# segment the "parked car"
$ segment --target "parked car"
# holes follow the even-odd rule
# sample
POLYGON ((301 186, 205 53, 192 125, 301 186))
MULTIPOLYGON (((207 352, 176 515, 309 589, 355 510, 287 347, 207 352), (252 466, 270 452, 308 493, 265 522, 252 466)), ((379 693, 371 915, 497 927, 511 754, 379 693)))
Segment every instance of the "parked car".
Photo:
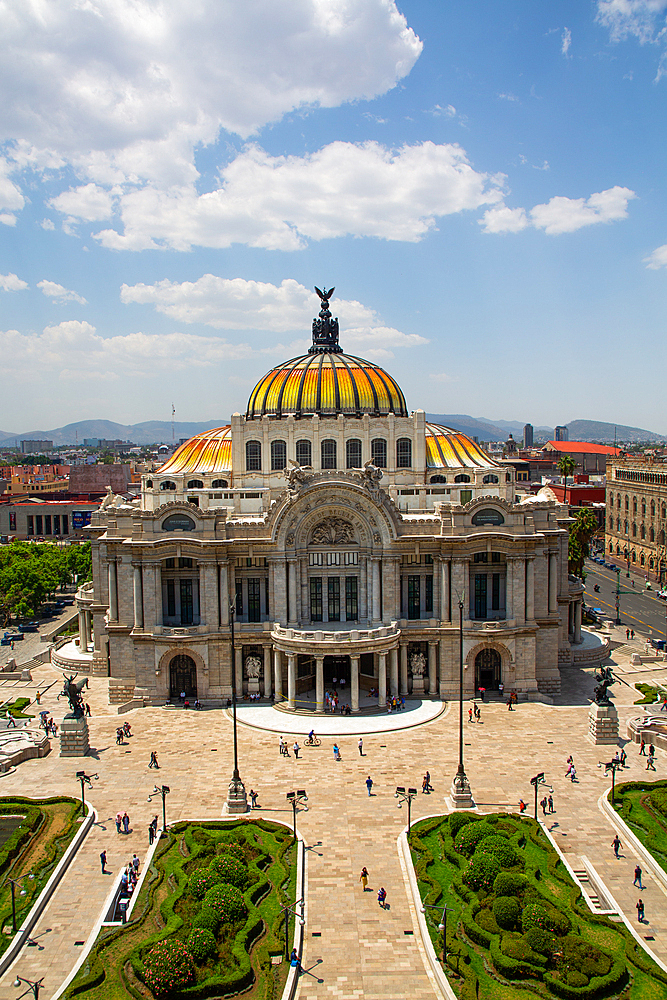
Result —
POLYGON ((18 625, 19 631, 23 633, 28 633, 38 632, 39 628, 39 623, 35 621, 32 622, 22 623, 18 625))
POLYGON ((665 589, 659 591, 656 595, 659 599, 663 600, 667 600, 667 590, 665 589))
POLYGON ((605 562, 604 565, 606 568, 612 571, 616 571, 618 569, 617 568, 616 564, 609 562, 605 562))

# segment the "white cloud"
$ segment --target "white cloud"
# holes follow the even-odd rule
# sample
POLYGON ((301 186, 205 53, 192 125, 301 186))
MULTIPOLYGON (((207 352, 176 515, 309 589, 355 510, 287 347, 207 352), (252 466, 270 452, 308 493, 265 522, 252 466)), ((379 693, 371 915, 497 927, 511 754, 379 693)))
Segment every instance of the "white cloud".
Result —
POLYGON ((227 247, 236 242, 269 249, 293 250, 303 248, 307 241, 350 235, 416 242, 435 226, 435 218, 499 202, 504 177, 478 172, 471 166, 463 149, 456 144, 421 143, 392 150, 376 142, 363 143, 335 142, 307 156, 271 156, 257 146, 249 147, 221 171, 221 187, 201 195, 191 186, 162 191, 150 186, 127 194, 121 200, 122 232, 106 229, 95 236, 104 246, 114 249, 170 248, 184 250, 194 246, 227 247))
POLYGON ((6 291, 14 291, 23 290, 29 288, 28 283, 19 278, 15 273, 10 273, 6 275, 0 274, 0 288, 6 291))
POLYGON ((575 199, 559 196, 552 198, 548 203, 535 206, 528 214, 523 208, 510 209, 505 206, 500 206, 487 211, 479 222, 487 233, 518 232, 530 226, 544 230, 549 236, 573 232, 592 224, 615 221, 626 218, 628 201, 636 197, 634 192, 624 187, 616 186, 601 192, 592 194, 588 199, 581 198, 575 199))
POLYGON ((499 93, 498 96, 499 99, 506 100, 510 102, 518 102, 520 98, 511 93, 499 93))
POLYGON ((438 373, 430 373, 429 378, 440 383, 447 383, 456 381, 456 379, 449 374, 444 372, 438 373))
POLYGON ((561 54, 567 58, 571 58, 569 51, 571 44, 572 39, 571 30, 566 27, 563 31, 561 41, 561 54))
POLYGON ((109 219, 113 212, 113 198, 111 193, 93 183, 70 189, 51 199, 49 205, 57 211, 72 217, 88 221, 97 221, 109 219))
POLYGON ((74 301, 82 305, 87 303, 87 300, 73 291, 67 289, 63 286, 57 283, 47 280, 42 280, 37 283, 37 287, 41 290, 44 295, 52 299, 53 302, 61 302, 74 301))
POLYGON ((424 112, 430 114, 436 117, 443 116, 452 118, 457 116, 456 108, 453 105, 449 104, 444 107, 439 104, 436 104, 431 108, 424 112))
POLYGON ((642 260, 646 264, 647 268, 656 270, 667 266, 667 243, 657 248, 648 256, 642 260))
POLYGON ((13 212, 21 210, 25 204, 25 200, 19 188, 10 177, 11 171, 15 168, 6 158, 0 157, 0 208, 5 210, 0 216, 0 222, 11 226, 15 225, 16 218, 13 212))
POLYGON ((629 36, 634 36, 643 44, 654 40, 664 24, 664 14, 667 7, 667 0, 597 0, 597 19, 609 29, 613 41, 619 41, 629 36))
POLYGON ((52 220, 48 218, 44 218, 40 224, 43 229, 47 231, 52 231, 56 228, 52 220))

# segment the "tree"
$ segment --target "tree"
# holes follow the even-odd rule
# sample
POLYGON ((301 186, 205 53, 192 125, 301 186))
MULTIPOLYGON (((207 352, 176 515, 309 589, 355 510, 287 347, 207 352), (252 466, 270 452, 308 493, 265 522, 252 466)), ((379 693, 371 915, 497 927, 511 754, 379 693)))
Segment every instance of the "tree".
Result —
POLYGON ((567 477, 572 475, 577 463, 570 455, 564 454, 559 459, 557 465, 560 473, 564 480, 564 485, 567 481, 567 477))
POLYGON ((571 525, 569 536, 568 572, 582 579, 585 560, 589 555, 589 542, 598 529, 597 517, 590 508, 581 508, 576 517, 575 522, 571 525))

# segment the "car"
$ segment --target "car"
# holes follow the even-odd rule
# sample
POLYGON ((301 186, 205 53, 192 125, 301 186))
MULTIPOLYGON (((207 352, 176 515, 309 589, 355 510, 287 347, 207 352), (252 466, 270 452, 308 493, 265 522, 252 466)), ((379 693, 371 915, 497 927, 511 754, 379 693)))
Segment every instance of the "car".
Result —
POLYGON ((658 591, 655 596, 662 600, 667 600, 667 590, 663 589, 663 590, 658 591))
POLYGON ((612 571, 617 571, 617 567, 616 564, 609 562, 605 562, 604 565, 606 568, 612 571))
POLYGON ((27 623, 23 623, 18 625, 19 631, 23 633, 29 633, 38 632, 39 628, 39 622, 29 622, 27 623))
POLYGON ((14 641, 21 641, 25 638, 22 632, 13 633, 5 632, 4 635, 4 640, 8 641, 2 644, 10 644, 14 641))

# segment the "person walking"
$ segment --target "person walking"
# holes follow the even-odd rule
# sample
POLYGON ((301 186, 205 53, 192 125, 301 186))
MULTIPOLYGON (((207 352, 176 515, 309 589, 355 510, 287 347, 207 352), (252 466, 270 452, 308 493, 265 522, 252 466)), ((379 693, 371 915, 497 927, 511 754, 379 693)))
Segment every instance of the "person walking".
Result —
POLYGON ((153 844, 155 837, 155 832, 152 822, 148 825, 148 829, 149 847, 153 844))
POLYGON ((626 641, 629 641, 630 636, 630 632, 629 628, 626 628, 626 641))
POLYGON ((641 889, 643 889, 641 877, 642 875, 642 871, 641 866, 637 865, 634 871, 634 880, 633 885, 637 886, 641 889))
POLYGON ((472 722, 473 714, 473 709, 471 708, 469 708, 469 720, 470 724, 472 722))
POLYGON ((646 756, 645 742, 643 738, 642 737, 640 744, 639 755, 643 755, 646 756))
POLYGON ((507 700, 507 705, 508 711, 513 711, 513 705, 511 695, 507 700))
POLYGON ((88 703, 85 703, 85 712, 86 716, 90 717, 91 716, 91 712, 90 707, 88 703))
POLYGON ((333 748, 334 760, 337 761, 341 761, 341 756, 339 748, 337 744, 334 744, 333 748))
POLYGON ((378 892, 378 897, 377 895, 379 905, 384 909, 386 909, 386 898, 387 894, 385 888, 381 887, 378 892))
POLYGON ((251 789, 249 794, 251 801, 251 809, 259 808, 257 803, 258 797, 258 792, 251 789))
POLYGON ((526 804, 523 799, 520 799, 518 804, 520 813, 524 813, 527 807, 526 804))
POLYGON ((293 745, 293 751, 296 759, 298 760, 300 747, 297 740, 296 739, 293 745))
POLYGON ((363 757, 364 756, 363 751, 363 739, 364 738, 360 737, 358 743, 358 745, 359 755, 363 757))
POLYGON ((618 858, 619 856, 619 850, 623 847, 617 833, 612 842, 612 846, 614 850, 615 857, 618 858))
POLYGON ((424 776, 422 786, 422 793, 429 794, 433 789, 430 782, 430 772, 427 770, 424 776))
POLYGON ((630 637, 632 641, 634 641, 635 635, 634 629, 631 629, 630 632, 630 637))
POLYGON ((149 766, 149 768, 159 769, 157 754, 155 751, 151 751, 149 766))
POLYGON ((549 813, 553 813, 554 811, 554 803, 553 796, 551 793, 548 798, 548 801, 549 813))
POLYGON ((12 727, 16 728, 16 721, 12 714, 9 711, 7 714, 7 727, 8 729, 11 724, 12 727))
POLYGON ((101 871, 102 875, 106 873, 106 864, 107 858, 106 849, 100 852, 101 871))
POLYGON ((119 833, 121 832, 122 816, 122 815, 119 811, 116 815, 115 820, 117 831, 119 833))
POLYGON ((373 781, 370 775, 369 774, 365 782, 367 787, 369 797, 371 796, 372 792, 373 781))
POLYGON ((638 922, 643 923, 645 914, 643 898, 639 898, 638 902, 636 903, 637 915, 638 922))
POLYGON ((360 875, 359 880, 362 884, 363 892, 366 892, 368 883, 369 875, 366 866, 364 866, 361 871, 360 875))
POLYGON ((140 861, 135 852, 132 858, 131 864, 134 869, 135 874, 137 874, 140 866, 140 861))
POLYGON ((621 766, 625 768, 626 766, 627 755, 624 749, 625 748, 621 748, 620 757, 620 762, 621 766))
POLYGON ((546 816, 547 802, 547 797, 545 796, 540 802, 543 811, 543 815, 546 816))
POLYGON ((123 828, 125 835, 129 834, 129 821, 130 823, 129 817, 126 811, 123 813, 122 820, 123 828))
POLYGON ((653 755, 648 755, 647 761, 646 770, 651 770, 655 772, 656 770, 655 765, 655 761, 653 755))

